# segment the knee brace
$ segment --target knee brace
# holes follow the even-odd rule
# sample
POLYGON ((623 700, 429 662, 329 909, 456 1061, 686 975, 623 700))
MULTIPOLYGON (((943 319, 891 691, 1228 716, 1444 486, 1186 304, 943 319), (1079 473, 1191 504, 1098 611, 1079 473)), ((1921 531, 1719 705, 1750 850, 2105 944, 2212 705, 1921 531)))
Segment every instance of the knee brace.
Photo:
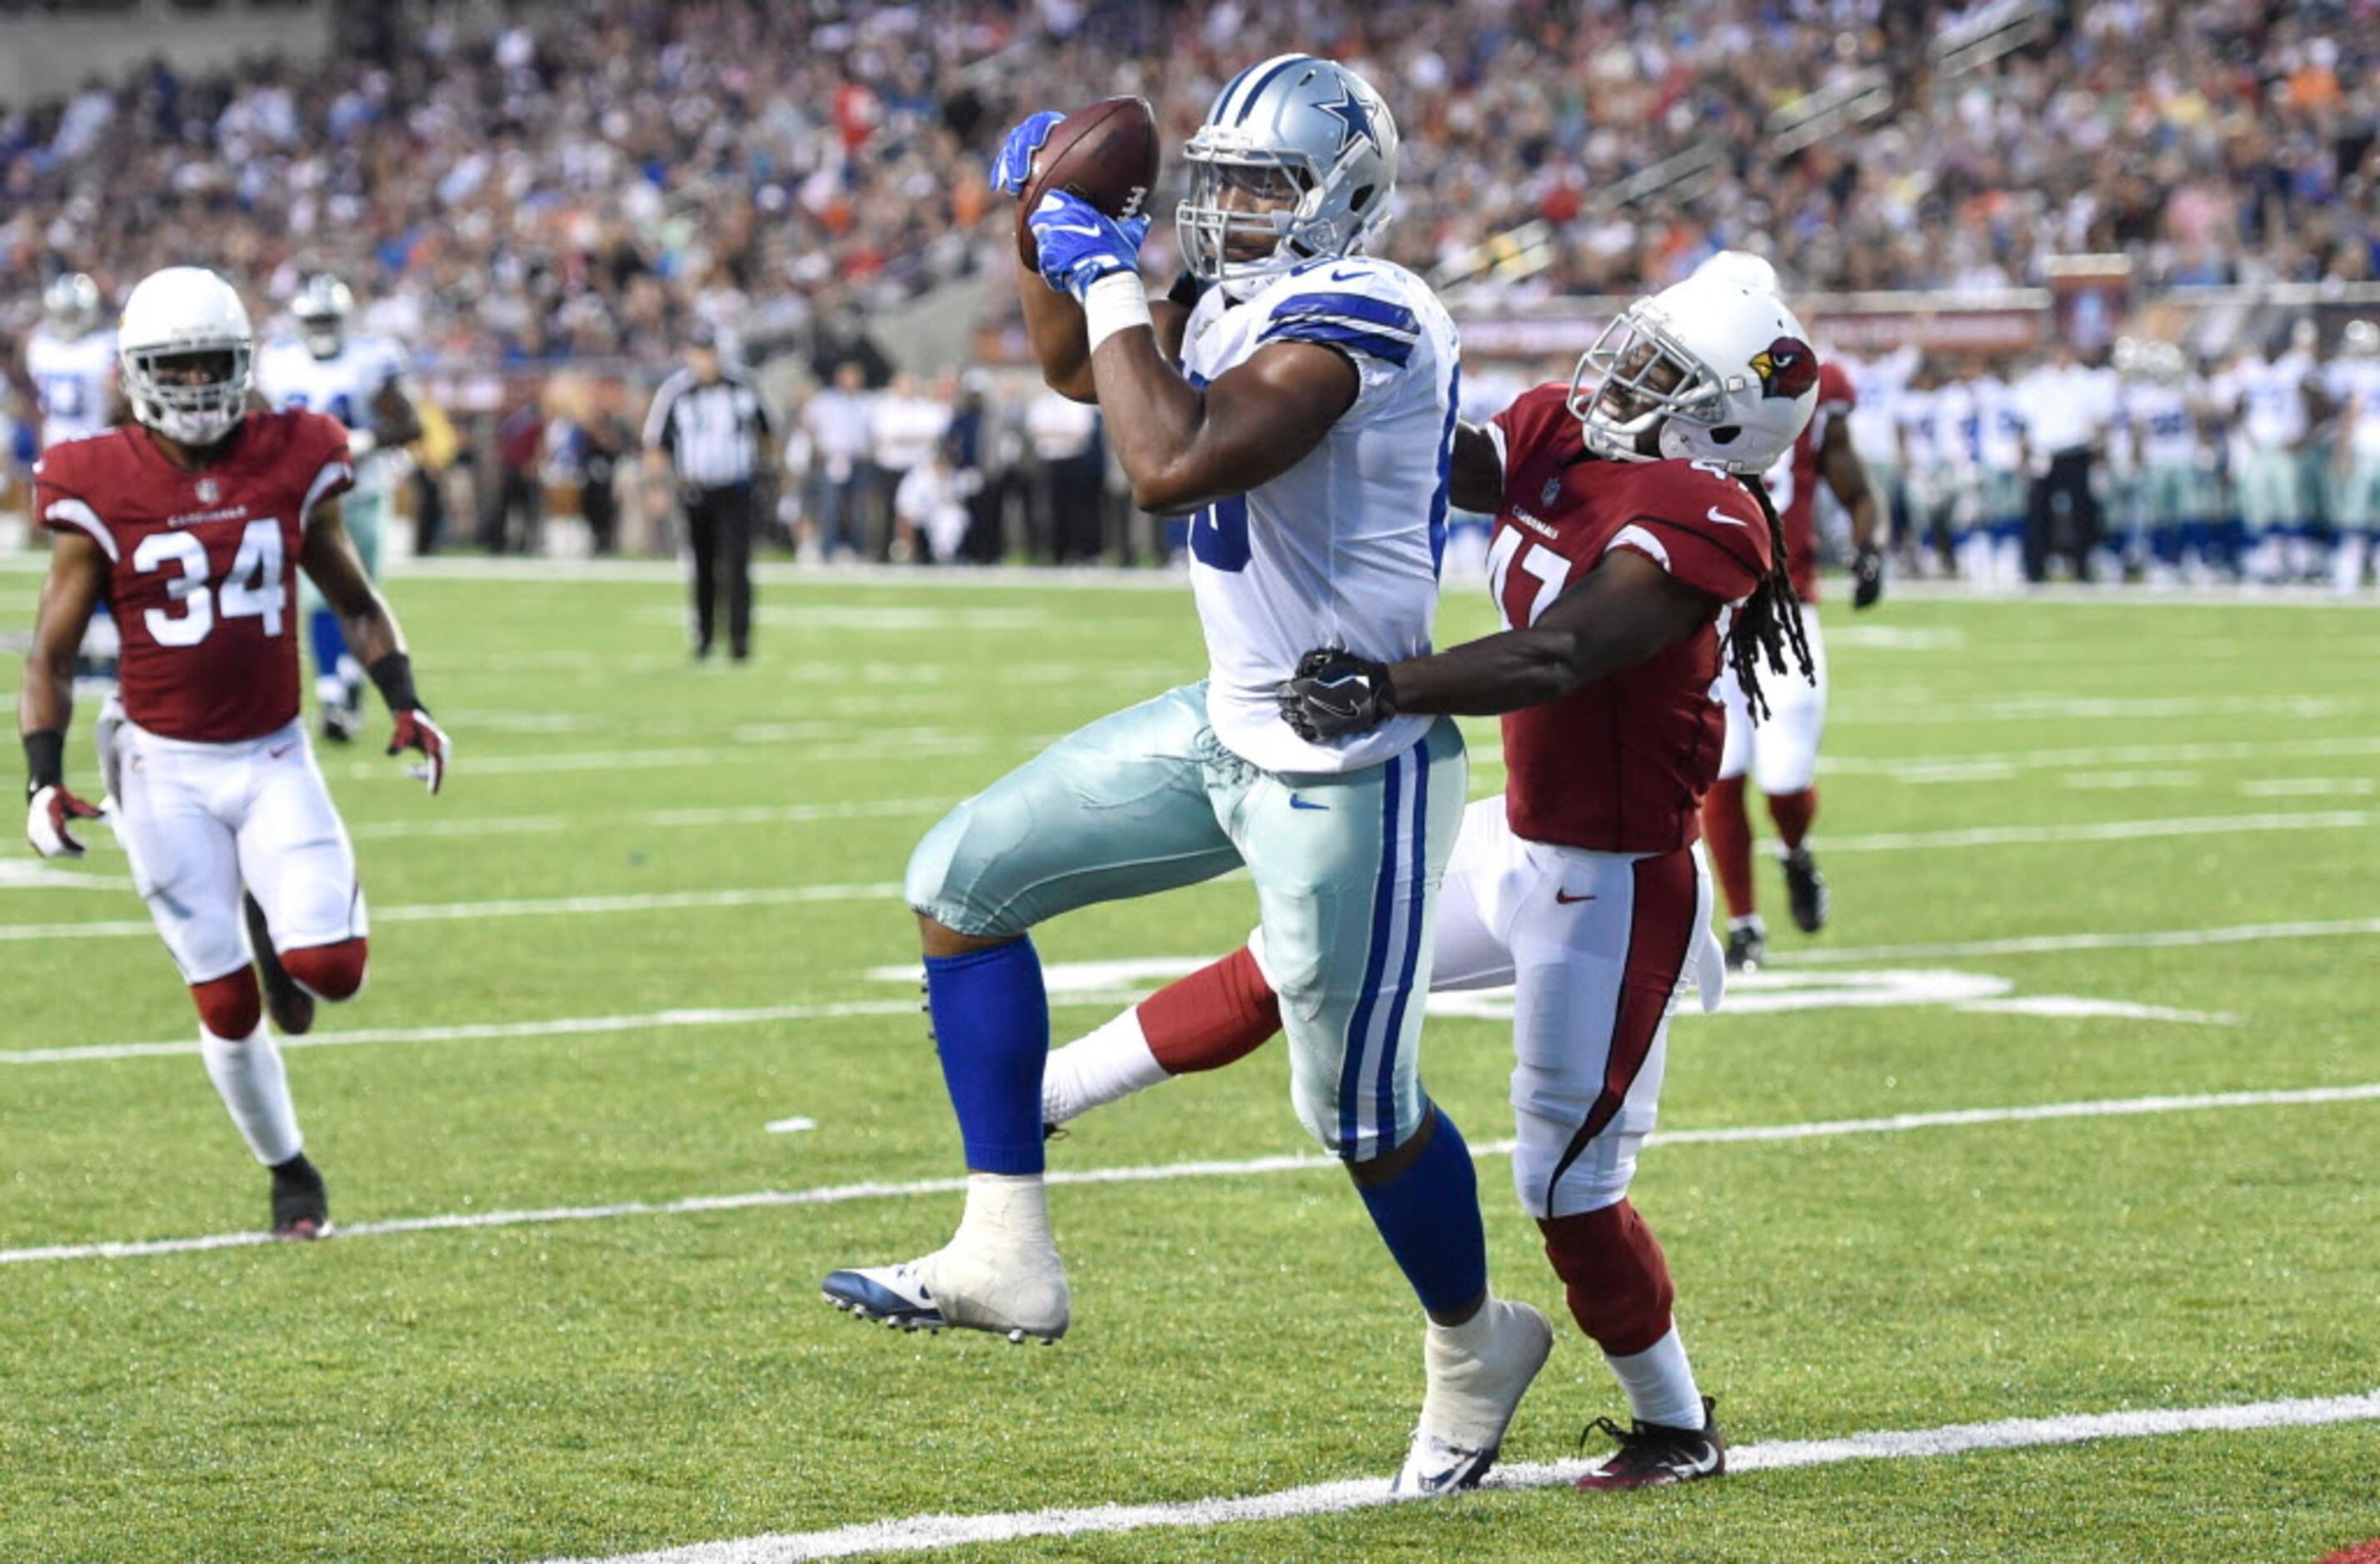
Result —
POLYGON ((229 1041, 245 1040, 256 1032, 262 1013, 259 983, 252 967, 243 966, 230 975, 190 986, 190 991, 203 1027, 215 1037, 229 1041))
POLYGON ((321 1000, 336 1002, 350 999, 364 986, 369 941, 360 937, 331 944, 278 952, 283 966, 296 981, 321 1000))
POLYGON ((1660 1245, 1625 1198, 1612 1206, 1579 1215, 1540 1220, 1547 1255, 1554 1271, 1565 1282, 1568 1305, 1581 1329, 1611 1357, 1626 1357, 1648 1350, 1670 1330, 1675 1291, 1660 1245))

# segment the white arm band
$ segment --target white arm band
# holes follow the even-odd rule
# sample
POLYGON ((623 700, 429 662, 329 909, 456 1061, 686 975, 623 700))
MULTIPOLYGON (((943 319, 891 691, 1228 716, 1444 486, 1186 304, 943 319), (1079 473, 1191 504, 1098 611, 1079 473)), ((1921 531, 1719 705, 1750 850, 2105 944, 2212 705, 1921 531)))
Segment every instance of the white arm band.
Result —
POLYGON ((1104 340, 1121 331, 1153 325, 1144 285, 1136 272, 1123 271, 1098 279, 1084 292, 1083 306, 1086 318, 1088 351, 1094 354, 1104 340))

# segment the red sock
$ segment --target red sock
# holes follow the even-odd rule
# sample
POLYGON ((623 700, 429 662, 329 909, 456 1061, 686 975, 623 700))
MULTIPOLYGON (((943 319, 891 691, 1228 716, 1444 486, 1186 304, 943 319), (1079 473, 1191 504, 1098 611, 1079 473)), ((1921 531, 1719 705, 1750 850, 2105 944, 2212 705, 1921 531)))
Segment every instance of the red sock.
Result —
POLYGON ((1807 836, 1818 807, 1818 791, 1813 786, 1794 793, 1767 795, 1768 812, 1777 825, 1782 845, 1790 852, 1799 847, 1807 836))
POLYGON ((1170 1073, 1178 1074, 1220 1069, 1251 1053, 1281 1029, 1280 1006, 1251 951, 1244 946, 1230 955, 1167 986, 1143 1001, 1135 1012, 1151 1054, 1170 1073))
POLYGON ((1752 831, 1744 799, 1745 781, 1742 776, 1715 781, 1702 804, 1702 827, 1710 857, 1731 918, 1748 917, 1755 911, 1752 861, 1752 831))
POLYGON ((1661 1247, 1628 1200, 1614 1206, 1574 1216, 1539 1220, 1548 1256, 1556 1273, 1565 1283, 1568 1304, 1579 1328, 1609 1356, 1629 1357, 1652 1348, 1671 1328, 1675 1291, 1661 1247))

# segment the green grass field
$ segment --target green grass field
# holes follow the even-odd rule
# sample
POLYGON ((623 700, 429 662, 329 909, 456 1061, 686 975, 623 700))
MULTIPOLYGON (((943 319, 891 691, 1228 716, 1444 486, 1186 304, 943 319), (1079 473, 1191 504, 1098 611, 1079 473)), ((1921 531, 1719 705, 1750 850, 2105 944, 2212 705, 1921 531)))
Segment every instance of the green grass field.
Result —
MULTIPOLYGON (((263 1225, 264 1189, 196 1060, 194 1016, 111 847, 54 872, 17 849, 0 876, 0 1560, 552 1559, 900 1520, 1243 1496, 1394 1472, 1420 1392, 1418 1315, 1339 1172, 1323 1166, 1085 1185, 1052 1197, 1077 1299, 1074 1334, 1052 1351, 863 1328, 818 1300, 823 1272, 935 1246, 956 1214, 947 1192, 686 1206, 698 1199, 954 1175, 957 1140, 911 987, 878 975, 916 951, 894 882, 934 815, 1075 724, 1199 672, 1187 587, 765 582, 759 665, 736 672, 684 665, 676 588, 650 572, 573 579, 419 574, 395 583, 427 695, 459 746, 449 791, 432 801, 372 748, 327 759, 375 909, 371 986, 288 1058, 303 1121, 346 1234, 328 1243, 93 1254, 91 1245, 244 1233, 263 1225)), ((2228 1407, 2380 1390, 2380 1098, 2136 1105, 2130 1113, 1799 1132, 1793 1126, 2039 1104, 2366 1086, 2380 1080, 2379 613, 2357 607, 1900 600, 1864 617, 1828 611, 1836 694, 1818 842, 1838 922, 1816 941, 1779 928, 1773 976, 1736 1012, 1679 1020, 1662 1121, 1673 1132, 1778 1126, 1778 1139, 1682 1138, 1648 1151, 1634 1197, 1667 1242, 1699 1372, 1740 1449, 2008 1419, 2228 1407)), ((1665 1495, 1588 1496, 1553 1485, 1422 1506, 952 1547, 964 1558, 2304 1559, 2380 1535, 2379 1401, 2352 1420, 1763 1470, 1665 1495)), ((1052 1154, 1066 1172, 1302 1153, 1277 1050, 1087 1119, 1052 1154)), ((1233 880, 1065 919, 1039 938, 1049 963, 1208 956, 1245 934, 1253 898, 1233 880)), ((1432 1021, 1426 1073, 1477 1146, 1508 1132, 1506 1027, 1477 1014, 1432 1021)), ((1508 1462, 1569 1459, 1583 1423, 1622 1407, 1598 1355, 1563 1321, 1564 1340, 1513 1426, 1508 1462)), ((1481 1167, 1498 1280, 1562 1317, 1559 1292, 1494 1154, 1481 1167)), ((1461 589, 1441 621, 1450 640, 1488 628, 1484 594, 1461 589)), ((1074 995, 1055 1013, 1067 1036, 1109 1014, 1112 997, 1074 995)), ((30 621, 35 576, 0 573, 8 630, 30 621)), ((1474 791, 1500 786, 1492 725, 1475 729, 1474 791)), ((91 782, 86 709, 70 767, 91 782)))

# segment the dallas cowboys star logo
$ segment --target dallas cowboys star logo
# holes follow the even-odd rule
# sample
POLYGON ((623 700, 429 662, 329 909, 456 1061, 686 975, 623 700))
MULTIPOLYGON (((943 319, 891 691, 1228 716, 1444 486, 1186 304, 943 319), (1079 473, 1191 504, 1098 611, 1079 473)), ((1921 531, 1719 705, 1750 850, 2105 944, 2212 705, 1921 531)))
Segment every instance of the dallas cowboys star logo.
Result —
POLYGON ((1368 141, 1376 152, 1383 151, 1376 131, 1368 105, 1350 92, 1345 84, 1341 82, 1341 98, 1336 102, 1318 105, 1321 112, 1333 115, 1342 123, 1342 139, 1338 151, 1342 156, 1358 140, 1368 141))

